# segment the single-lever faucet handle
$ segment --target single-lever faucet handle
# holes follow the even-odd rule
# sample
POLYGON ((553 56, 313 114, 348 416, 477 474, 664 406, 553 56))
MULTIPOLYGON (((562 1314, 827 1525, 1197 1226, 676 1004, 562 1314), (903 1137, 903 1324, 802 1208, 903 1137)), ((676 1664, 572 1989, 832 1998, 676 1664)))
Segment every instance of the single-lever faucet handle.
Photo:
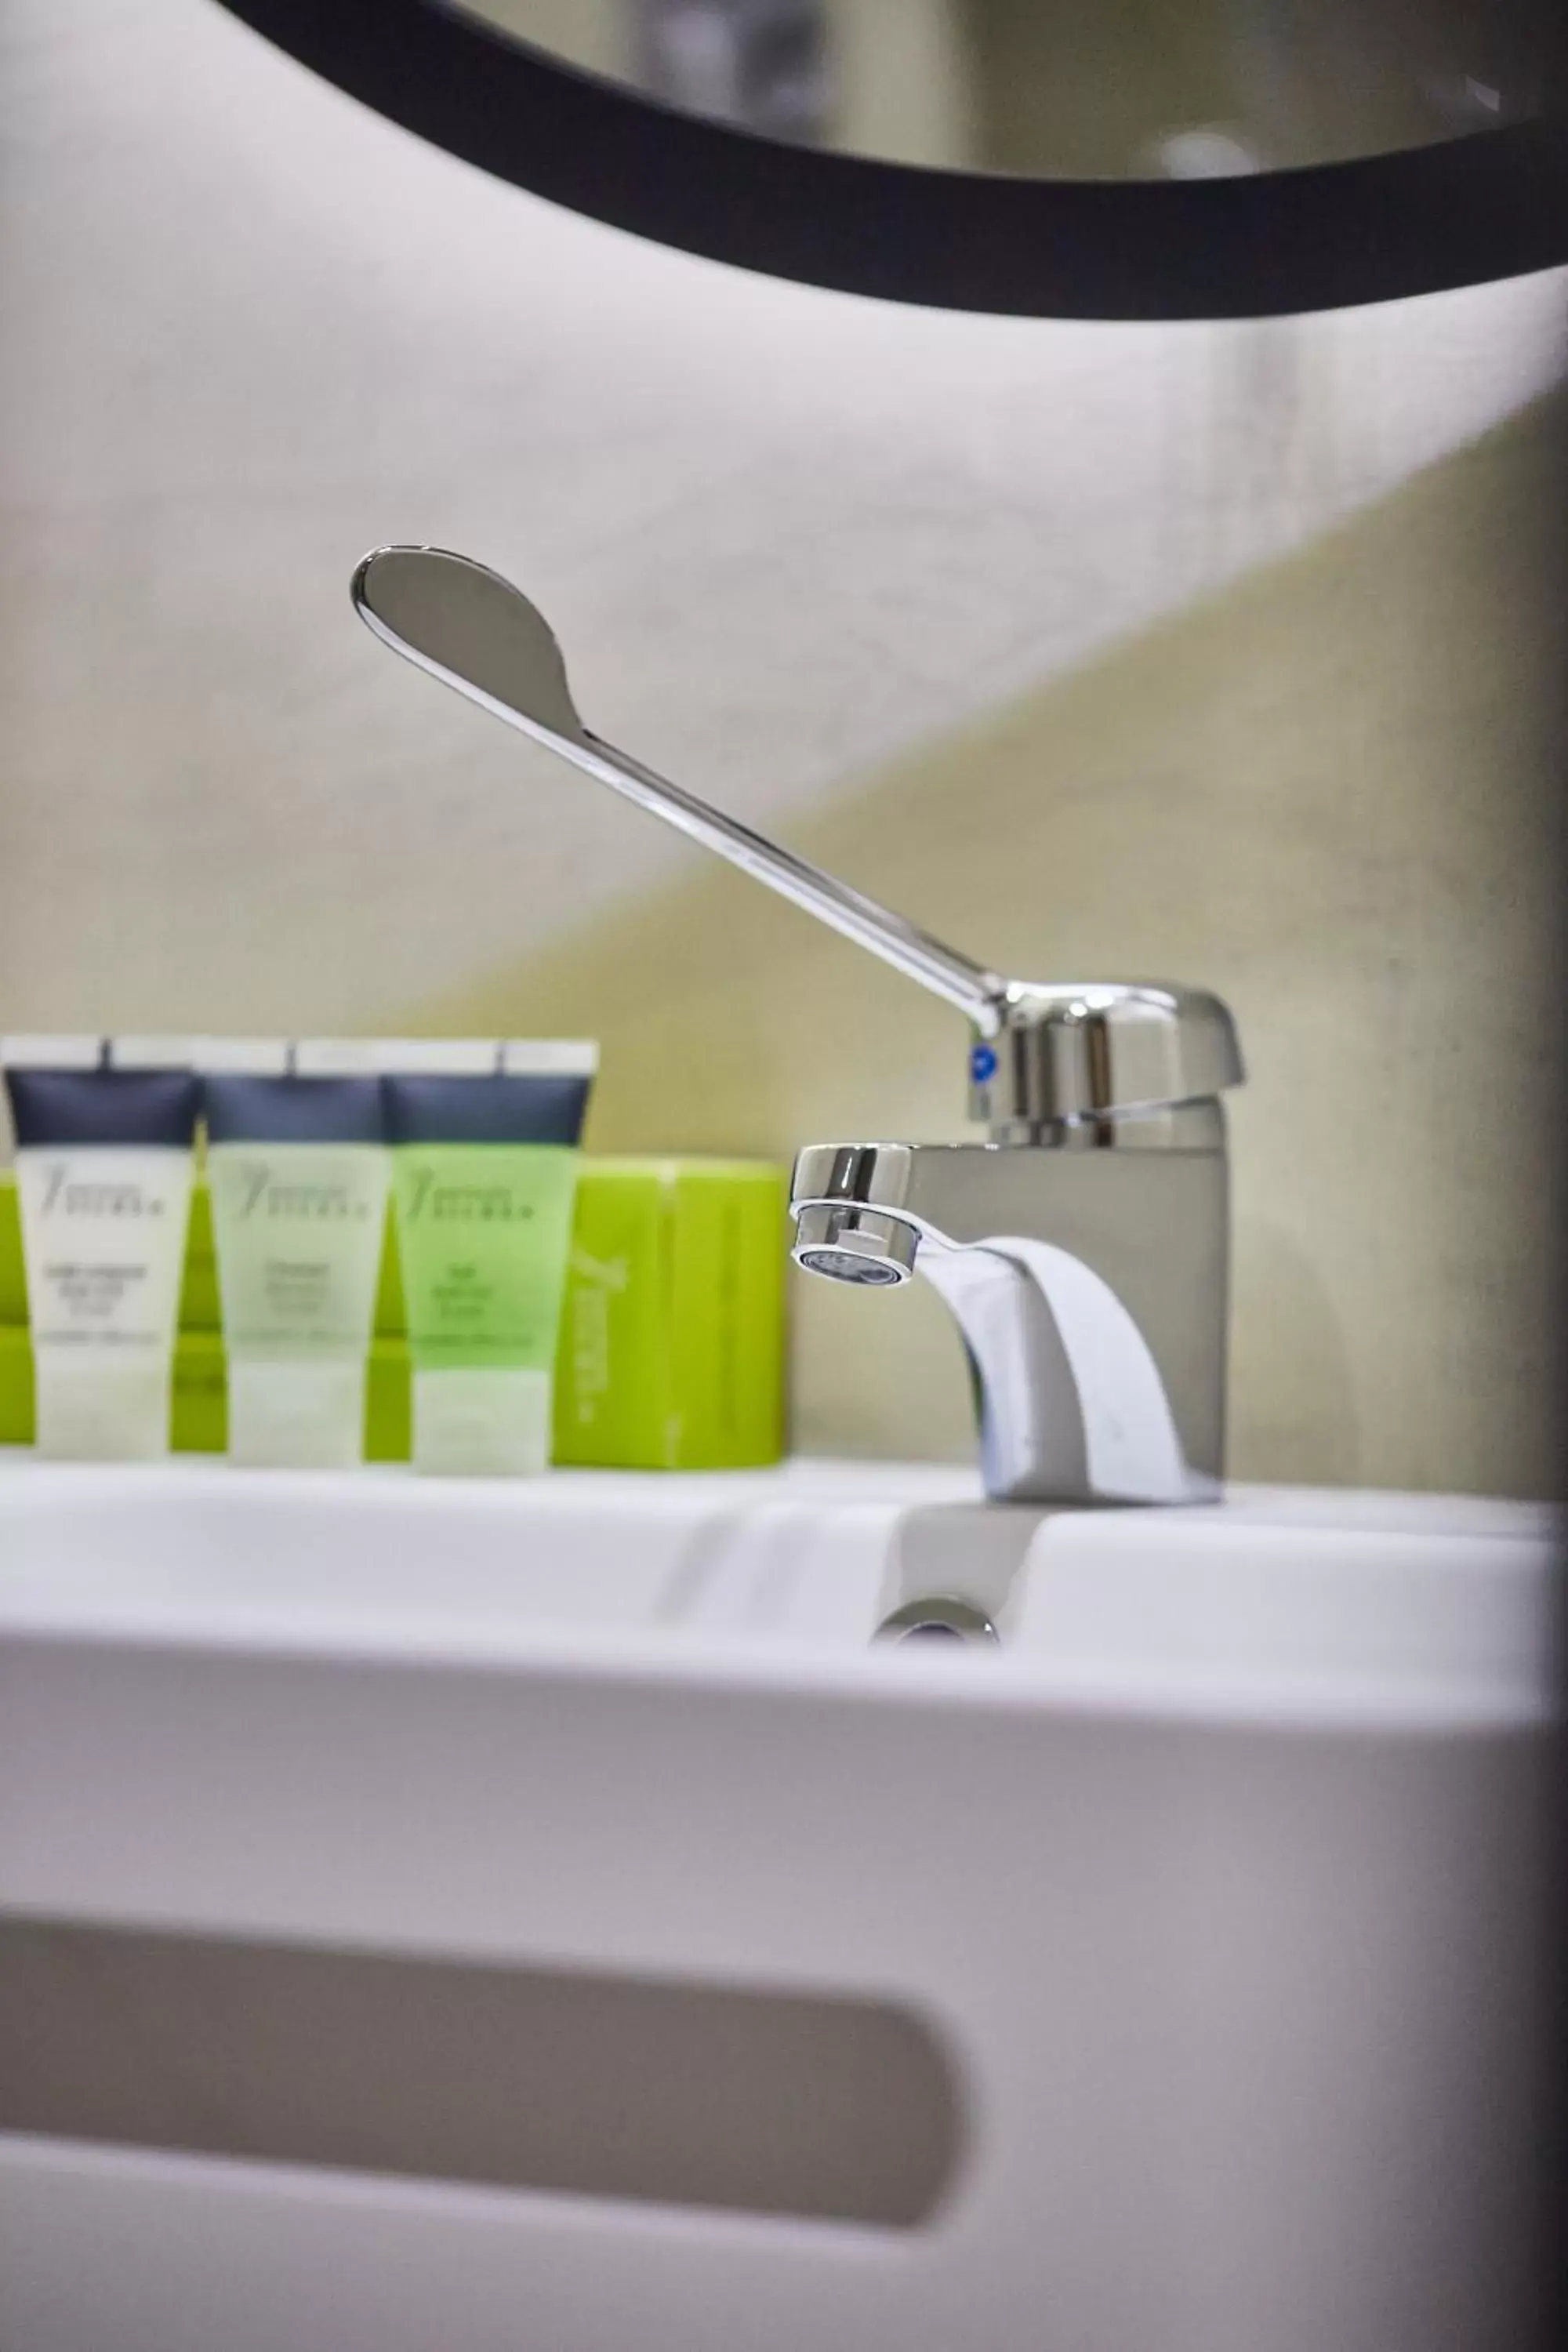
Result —
POLYGON ((368 553, 353 576, 353 606, 376 635, 413 663, 758 879, 963 1012, 977 1033, 970 1061, 970 1110, 1002 1143, 1037 1140, 1064 1126, 1207 1097, 1241 1080, 1243 1065, 1226 1007, 1206 992, 1152 983, 1042 984, 1010 981, 942 942, 840 880, 659 776, 590 732, 574 709, 559 646, 542 615, 513 585, 473 560, 438 549, 389 545, 368 553))
POLYGON ((960 1008, 984 1036, 998 1034, 1005 1017, 1006 982, 846 884, 668 782, 590 733, 574 709, 558 642, 539 610, 515 586, 471 559, 433 548, 388 546, 368 553, 353 574, 354 608, 375 634, 415 664, 708 847, 960 1008))

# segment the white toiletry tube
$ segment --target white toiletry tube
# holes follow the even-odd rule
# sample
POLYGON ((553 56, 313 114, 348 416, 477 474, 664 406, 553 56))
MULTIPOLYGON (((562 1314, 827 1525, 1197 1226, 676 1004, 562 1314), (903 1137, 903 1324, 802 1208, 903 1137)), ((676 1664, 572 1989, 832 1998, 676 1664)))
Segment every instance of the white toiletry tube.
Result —
POLYGON ((31 1035, 0 1038, 0 1060, 16 1133, 17 1181, 35 1374, 37 1446, 41 1453, 63 1459, 155 1459, 169 1451, 173 1363, 187 1228, 199 1091, 187 1039, 31 1035))
POLYGON ((207 1139, 207 1171, 228 1381, 228 1454, 234 1463, 268 1467, 342 1468, 363 1461, 366 1381, 387 1215, 390 1160, 384 1139, 381 1087, 371 1045, 355 1040, 205 1040, 198 1046, 207 1139))

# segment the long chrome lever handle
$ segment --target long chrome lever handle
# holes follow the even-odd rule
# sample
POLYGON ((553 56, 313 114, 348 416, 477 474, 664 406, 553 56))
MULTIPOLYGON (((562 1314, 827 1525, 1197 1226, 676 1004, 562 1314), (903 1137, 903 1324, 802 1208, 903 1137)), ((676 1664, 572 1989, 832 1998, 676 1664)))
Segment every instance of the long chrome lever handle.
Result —
POLYGON ((357 565, 352 589, 354 608, 376 635, 416 665, 731 863, 957 1007, 985 1037, 999 1034, 1006 1016, 1009 982, 854 888, 679 787, 589 732, 574 709, 559 646, 542 615, 514 585, 469 558, 430 547, 388 546, 373 551, 357 565))

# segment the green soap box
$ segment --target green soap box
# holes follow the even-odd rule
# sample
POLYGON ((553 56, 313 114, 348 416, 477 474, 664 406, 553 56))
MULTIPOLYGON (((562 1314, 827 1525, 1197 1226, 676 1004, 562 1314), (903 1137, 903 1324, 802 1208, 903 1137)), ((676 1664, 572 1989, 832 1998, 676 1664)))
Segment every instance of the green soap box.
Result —
POLYGON ((556 1366, 553 1458, 557 1463, 679 1469, 746 1466, 776 1461, 784 1451, 784 1273, 788 1192, 783 1170, 755 1162, 598 1158, 585 1163, 577 1195, 572 1253, 556 1366))
MULTIPOLYGON (((784 1281, 786 1192, 784 1171, 767 1162, 591 1159, 581 1171, 556 1370, 553 1460, 575 1465, 687 1469, 757 1466, 778 1460, 784 1448, 784 1281)), ((176 1452, 222 1452, 226 1443, 226 1384, 207 1192, 199 1182, 193 1200, 174 1375, 172 1436, 176 1452)), ((389 1220, 367 1383, 365 1453, 370 1461, 407 1460, 410 1442, 409 1374, 395 1224, 389 1220)), ((15 1179, 0 1173, 0 1444, 32 1443, 33 1376, 15 1179)))

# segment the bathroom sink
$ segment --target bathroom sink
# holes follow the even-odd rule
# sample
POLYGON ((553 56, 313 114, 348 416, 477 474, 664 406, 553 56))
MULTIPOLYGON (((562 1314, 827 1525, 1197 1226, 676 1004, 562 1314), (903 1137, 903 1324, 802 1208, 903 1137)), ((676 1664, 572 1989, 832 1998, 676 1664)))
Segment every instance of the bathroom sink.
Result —
POLYGON ((926 1599, 956 1598, 994 1629, 984 1671, 1044 1696, 1090 1679, 1140 1706, 1202 1686, 1235 1704, 1268 1704, 1286 1689, 1326 1706, 1396 1705, 1440 1687, 1459 1706, 1542 1691, 1542 1611, 1552 1520, 1545 1507, 1479 1499, 1236 1487, 1223 1503, 1176 1509, 1051 1510, 984 1505, 973 1474, 950 1467, 796 1461, 778 1470, 683 1476, 563 1471, 532 1482, 419 1481, 395 1468, 353 1475, 254 1473, 189 1462, 132 1470, 47 1465, 0 1454, 0 1633, 196 1647, 321 1650, 321 1654, 538 1659, 620 1652, 622 1667, 757 1665, 768 1657, 798 1674, 821 1651, 860 1656, 889 1619, 926 1599))
POLYGON ((0 1962, 58 2024, 0 2042, 0 2340, 20 2351, 209 2352, 321 2341, 342 2352, 515 2347, 1064 2347, 1064 2352, 1385 2352, 1522 2340, 1531 2278, 1511 2211, 1531 2159, 1549 1800, 1551 1517, 1536 1507, 1458 1498, 1238 1488, 1212 1507, 1069 1513, 984 1506, 967 1471, 841 1463, 689 1478, 568 1472, 515 1486, 238 1472, 216 1464, 89 1469, 0 1455, 0 1962), (473 2121, 429 2118, 471 2060, 473 2121), (541 2090, 528 2023, 581 2091, 541 2090), (976 1639, 875 1640, 932 1617, 976 1639), (397 2019, 355 2074, 355 2032, 397 2019))

